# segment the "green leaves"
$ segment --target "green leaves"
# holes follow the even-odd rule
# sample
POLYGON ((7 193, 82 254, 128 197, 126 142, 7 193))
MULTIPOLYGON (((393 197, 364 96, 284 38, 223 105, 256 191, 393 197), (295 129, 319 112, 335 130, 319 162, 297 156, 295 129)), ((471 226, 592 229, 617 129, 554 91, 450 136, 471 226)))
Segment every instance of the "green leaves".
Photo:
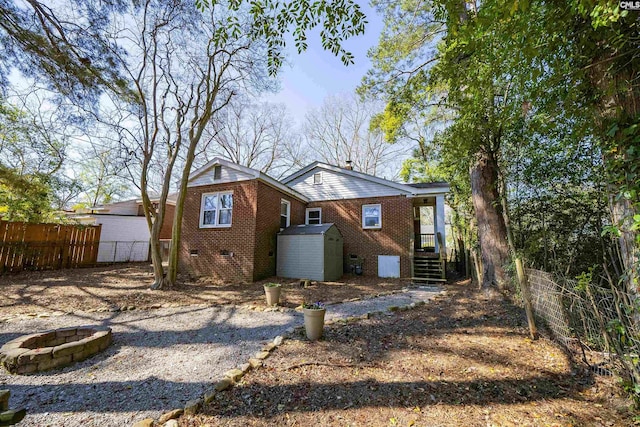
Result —
MULTIPOLYGON (((517 221, 519 244, 534 261, 551 267, 550 250, 554 253, 553 267, 567 263, 578 269, 600 261, 602 255, 588 249, 591 244, 597 246, 602 224, 607 222, 606 176, 603 165, 604 148, 610 150, 608 156, 619 159, 615 165, 607 159, 608 172, 620 186, 620 194, 637 201, 640 163, 640 140, 636 121, 603 121, 601 101, 624 100, 626 95, 638 90, 628 79, 608 77, 632 58, 624 52, 638 45, 637 22, 628 21, 618 12, 616 2, 600 2, 598 8, 588 1, 545 3, 516 0, 483 2, 474 10, 476 4, 447 0, 428 2, 375 3, 385 16, 385 30, 377 47, 370 53, 375 69, 369 72, 360 89, 361 94, 385 95, 389 105, 378 116, 375 124, 391 140, 408 135, 418 141, 417 158, 405 164, 402 172, 405 179, 425 179, 433 167, 446 173, 446 178, 456 183, 464 180, 476 152, 490 152, 497 156, 507 181, 506 193, 517 221), (429 138, 420 139, 410 121, 420 116, 429 138), (606 91, 601 93, 591 74, 596 70, 605 70, 598 81, 606 91), (435 35, 439 25, 447 29, 446 34, 435 35), (617 50, 604 55, 600 51, 609 47, 617 50), (434 59, 425 66, 425 58, 434 59)), ((633 111, 638 102, 636 97, 627 104, 609 109, 605 114, 633 111)), ((461 205, 468 196, 461 192, 454 196, 461 205)), ((454 191, 464 191, 465 185, 454 185, 454 191)))
POLYGON ((8 83, 6 78, 14 66, 28 77, 38 80, 59 94, 78 103, 87 104, 96 103, 101 92, 108 89, 122 96, 132 96, 123 77, 122 51, 110 42, 107 28, 111 25, 114 14, 124 7, 122 1, 97 2, 86 0, 68 0, 49 5, 39 1, 19 2, 0 2, 0 37, 3 47, 3 60, 0 66, 0 86, 8 83))
MULTIPOLYGON (((308 48, 307 33, 313 29, 319 27, 322 47, 340 58, 344 65, 353 64, 354 60, 353 54, 344 49, 343 42, 353 36, 363 34, 367 21, 358 4, 351 0, 318 0, 312 3, 307 0, 274 1, 270 0, 232 0, 227 3, 230 10, 240 13, 249 13, 251 20, 250 36, 256 40, 263 40, 267 48, 267 58, 269 73, 274 76, 282 66, 287 34, 291 34, 296 49, 300 53, 308 48)), ((197 7, 203 11, 221 2, 205 0, 196 0, 197 7)), ((220 36, 240 34, 232 32, 226 32, 220 36)))

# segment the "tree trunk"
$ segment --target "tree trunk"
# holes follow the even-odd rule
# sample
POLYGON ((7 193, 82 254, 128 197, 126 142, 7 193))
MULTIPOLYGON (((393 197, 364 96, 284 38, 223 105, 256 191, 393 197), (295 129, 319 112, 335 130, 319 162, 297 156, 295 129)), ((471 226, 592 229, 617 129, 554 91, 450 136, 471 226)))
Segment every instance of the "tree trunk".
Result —
POLYGON ((620 233, 618 240, 621 261, 623 268, 623 281, 625 290, 637 299, 640 292, 638 281, 638 271, 640 259, 638 253, 638 248, 636 244, 637 234, 632 228, 633 222, 633 217, 636 213, 628 199, 621 197, 615 197, 613 190, 610 194, 610 201, 612 217, 612 222, 618 226, 620 233))
MULTIPOLYGON (((150 235, 150 242, 152 263, 154 271, 154 283, 149 287, 153 290, 162 290, 170 288, 173 283, 167 282, 165 272, 162 263, 162 254, 160 244, 160 234, 166 212, 166 201, 168 193, 168 185, 163 190, 156 209, 150 201, 148 211, 144 213, 149 216, 148 220, 151 220, 150 235)), ((145 190, 143 193, 148 201, 148 195, 145 190)), ((170 180, 166 176, 165 181, 170 180)))
MULTIPOLYGON (((150 242, 152 263, 154 272, 154 283, 149 287, 153 290, 164 289, 168 288, 165 278, 164 269, 162 263, 162 257, 159 239, 159 236, 162 225, 164 214, 160 214, 160 209, 165 210, 159 206, 157 211, 153 217, 153 220, 150 231, 150 242)), ((150 214, 153 207, 151 206, 150 214)))
POLYGON ((482 267, 479 258, 477 249, 473 249, 471 252, 472 264, 473 264, 472 277, 472 281, 475 281, 477 284, 480 290, 482 286, 482 267))
POLYGON ((508 277, 504 268, 508 261, 509 257, 505 223, 502 215, 498 189, 498 166, 494 155, 482 149, 478 154, 476 161, 470 169, 470 177, 473 203, 476 215, 478 235, 481 253, 482 267, 482 280, 480 287, 484 289, 496 286, 501 290, 507 286, 508 277))
MULTIPOLYGON (((640 86, 636 83, 640 74, 637 68, 637 62, 625 59, 618 61, 614 59, 621 53, 609 46, 595 56, 589 71, 590 82, 601 91, 601 95, 598 101, 599 114, 596 123, 603 141, 611 140, 610 146, 604 157, 604 162, 609 172, 609 200, 612 222, 620 231, 618 242, 621 261, 624 270, 621 278, 625 289, 637 299, 640 292, 639 286, 640 250, 637 231, 633 229, 634 217, 638 212, 640 197, 637 195, 631 200, 621 194, 625 188, 638 192, 639 186, 635 177, 636 172, 637 154, 631 154, 634 158, 629 158, 631 148, 637 148, 637 132, 626 133, 634 126, 638 126, 640 113, 640 86)), ((625 36, 636 35, 637 29, 632 25, 628 25, 625 36)))
MULTIPOLYGON (((153 290, 165 288, 165 277, 159 240, 160 231, 164 217, 164 202, 166 201, 167 191, 163 191, 157 209, 154 209, 153 204, 150 199, 147 189, 147 168, 149 156, 147 156, 144 160, 142 171, 140 184, 142 200, 142 204, 145 216, 150 233, 150 247, 152 264, 154 272, 154 282, 149 288, 153 290)), ((173 164, 171 161, 170 165, 172 169, 173 164)), ((165 180, 169 179, 165 177, 165 180)))
POLYGON ((232 98, 233 92, 227 95, 221 103, 214 109, 214 103, 220 88, 218 80, 207 96, 207 101, 204 103, 201 116, 192 119, 189 131, 189 144, 186 155, 181 177, 174 215, 172 230, 172 237, 166 281, 170 287, 176 283, 179 260, 179 252, 181 240, 181 232, 182 220, 184 209, 184 202, 186 198, 187 186, 193 163, 195 159, 195 153, 202 136, 204 129, 213 115, 228 105, 232 98))
POLYGON ((179 191, 175 208, 172 230, 172 236, 167 275, 167 282, 172 285, 176 283, 179 261, 179 254, 181 239, 181 228, 184 209, 184 201, 186 197, 187 187, 188 180, 195 156, 195 151, 198 141, 192 141, 189 148, 179 187, 179 191))

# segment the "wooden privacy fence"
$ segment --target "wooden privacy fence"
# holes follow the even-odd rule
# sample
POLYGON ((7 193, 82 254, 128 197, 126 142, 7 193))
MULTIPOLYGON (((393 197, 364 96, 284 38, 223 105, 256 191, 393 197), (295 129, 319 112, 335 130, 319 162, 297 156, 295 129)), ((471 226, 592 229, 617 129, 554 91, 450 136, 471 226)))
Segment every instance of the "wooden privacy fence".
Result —
POLYGON ((0 272, 14 272, 29 269, 35 270, 71 268, 93 265, 97 262, 98 249, 102 225, 83 227, 72 225, 48 224, 38 224, 0 221, 0 272))

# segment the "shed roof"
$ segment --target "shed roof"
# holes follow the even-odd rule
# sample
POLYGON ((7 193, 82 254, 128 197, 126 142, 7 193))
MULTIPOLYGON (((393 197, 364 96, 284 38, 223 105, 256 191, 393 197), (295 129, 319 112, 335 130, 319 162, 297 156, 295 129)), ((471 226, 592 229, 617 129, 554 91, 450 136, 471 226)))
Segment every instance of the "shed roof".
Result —
POLYGON ((324 223, 326 224, 306 225, 299 225, 291 226, 283 230, 278 234, 282 235, 313 235, 324 234, 335 224, 331 223, 324 223))
POLYGON ((441 181, 434 181, 436 182, 432 182, 410 183, 405 184, 407 185, 416 188, 448 188, 449 184, 447 182, 441 181))

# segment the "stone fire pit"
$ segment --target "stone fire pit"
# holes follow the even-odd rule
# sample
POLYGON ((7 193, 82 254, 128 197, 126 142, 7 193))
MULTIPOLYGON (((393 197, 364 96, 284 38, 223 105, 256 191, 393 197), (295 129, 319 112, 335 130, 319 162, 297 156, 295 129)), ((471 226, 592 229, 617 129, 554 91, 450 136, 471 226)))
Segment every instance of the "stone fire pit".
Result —
POLYGON ((11 374, 28 374, 66 366, 85 359, 105 349, 111 344, 112 338, 111 329, 106 327, 91 326, 66 328, 35 334, 23 336, 8 342, 0 348, 0 362, 11 374))

